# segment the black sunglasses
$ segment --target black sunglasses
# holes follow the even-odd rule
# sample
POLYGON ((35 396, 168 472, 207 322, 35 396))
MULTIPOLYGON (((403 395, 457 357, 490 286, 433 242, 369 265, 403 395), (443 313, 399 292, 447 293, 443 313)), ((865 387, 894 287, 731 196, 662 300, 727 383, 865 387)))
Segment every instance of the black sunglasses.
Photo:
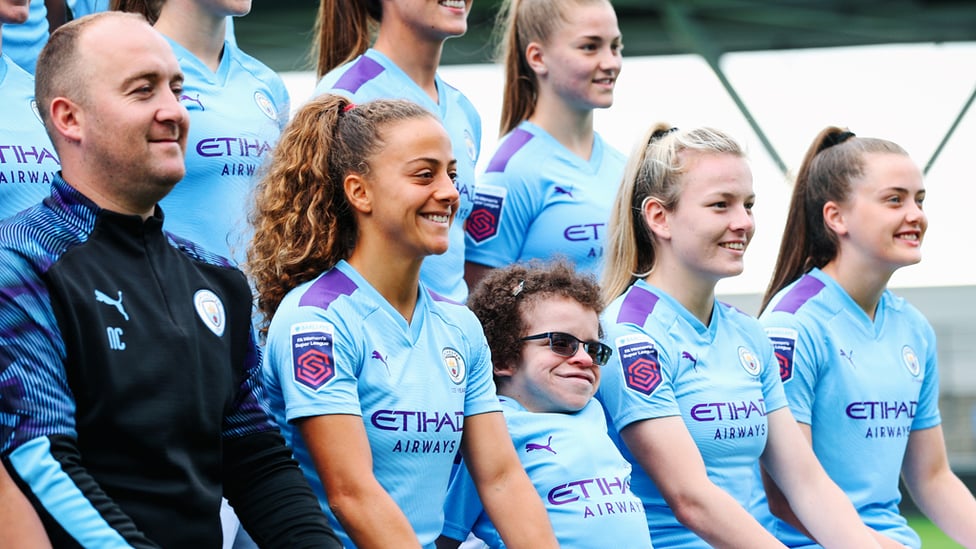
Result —
POLYGON ((584 341, 570 334, 562 332, 547 332, 528 336, 521 338, 521 341, 548 339, 550 349, 554 354, 564 357, 573 357, 577 352, 580 344, 583 344, 585 352, 589 355, 595 364, 601 366, 606 364, 612 355, 612 349, 608 346, 598 341, 584 341))

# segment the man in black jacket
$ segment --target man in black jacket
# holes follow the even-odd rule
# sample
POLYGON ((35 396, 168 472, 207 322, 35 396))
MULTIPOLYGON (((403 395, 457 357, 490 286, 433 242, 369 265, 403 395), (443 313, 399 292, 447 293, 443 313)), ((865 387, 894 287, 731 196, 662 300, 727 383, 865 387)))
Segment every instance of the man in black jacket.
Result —
POLYGON ((258 545, 268 547, 339 547, 312 493, 268 415, 258 379, 258 353, 252 336, 250 289, 242 273, 222 259, 162 230, 163 214, 156 204, 183 176, 188 117, 180 101, 183 76, 169 44, 138 15, 107 12, 75 20, 54 32, 38 60, 36 87, 38 108, 63 165, 45 202, 0 223, 0 452, 4 466, 34 505, 54 546, 221 547, 220 500, 225 495, 258 545))

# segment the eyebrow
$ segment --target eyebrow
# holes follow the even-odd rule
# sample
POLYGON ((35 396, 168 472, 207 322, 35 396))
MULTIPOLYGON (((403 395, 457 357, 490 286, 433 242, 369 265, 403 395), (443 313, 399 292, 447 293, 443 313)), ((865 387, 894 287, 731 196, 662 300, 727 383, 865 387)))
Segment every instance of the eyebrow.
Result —
MULTIPOLYGON (((122 89, 132 84, 141 80, 146 80, 152 82, 156 82, 163 79, 163 77, 159 72, 153 71, 146 71, 129 77, 123 80, 121 84, 122 89)), ((183 83, 185 78, 182 72, 181 72, 174 75, 169 81, 183 83)))

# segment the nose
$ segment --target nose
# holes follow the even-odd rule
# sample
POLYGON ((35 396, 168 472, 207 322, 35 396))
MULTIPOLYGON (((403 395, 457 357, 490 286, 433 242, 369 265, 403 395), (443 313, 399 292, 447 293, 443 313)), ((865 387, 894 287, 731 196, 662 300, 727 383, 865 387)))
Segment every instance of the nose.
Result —
POLYGON ((600 68, 603 70, 613 72, 615 76, 619 73, 622 66, 622 55, 620 49, 616 48, 613 46, 608 46, 603 49, 603 54, 601 57, 600 68))
POLYGON ((919 203, 913 200, 909 200, 907 205, 908 211, 905 219, 910 223, 915 224, 923 224, 927 219, 926 214, 919 203))
POLYGON ((584 368, 593 367, 595 364, 592 357, 586 352, 584 343, 579 343, 576 351, 572 357, 569 357, 570 362, 584 368))
POLYGON ((739 205, 736 210, 729 227, 734 231, 743 231, 747 233, 752 233, 755 228, 755 221, 752 211, 743 205, 739 205))
POLYGON ((161 94, 161 102, 156 112, 156 117, 159 122, 174 124, 181 128, 181 131, 185 132, 187 128, 189 117, 187 109, 180 101, 177 95, 170 93, 161 94))
POLYGON ((438 176, 436 198, 440 201, 450 203, 458 202, 460 195, 458 189, 458 183, 456 179, 452 179, 448 172, 444 171, 438 176))

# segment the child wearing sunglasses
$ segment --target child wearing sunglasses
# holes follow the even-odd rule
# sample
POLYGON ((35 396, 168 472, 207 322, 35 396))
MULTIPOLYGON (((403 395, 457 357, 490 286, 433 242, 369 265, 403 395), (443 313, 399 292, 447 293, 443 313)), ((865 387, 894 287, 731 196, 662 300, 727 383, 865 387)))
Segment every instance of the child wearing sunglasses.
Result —
MULTIPOLYGON (((602 309, 599 287, 591 276, 578 275, 567 261, 558 261, 547 266, 540 263, 518 264, 491 271, 473 291, 467 304, 482 323, 492 355, 494 378, 508 428, 521 461, 544 503, 561 547, 652 547, 641 501, 630 492, 630 466, 609 438, 602 407, 593 397, 600 383, 601 368, 610 358, 612 349, 600 342, 599 314, 602 309)), ((437 548, 454 548, 472 532, 489 547, 503 547, 498 534, 484 512, 470 475, 463 462, 452 478, 445 507, 445 527, 437 548)))

